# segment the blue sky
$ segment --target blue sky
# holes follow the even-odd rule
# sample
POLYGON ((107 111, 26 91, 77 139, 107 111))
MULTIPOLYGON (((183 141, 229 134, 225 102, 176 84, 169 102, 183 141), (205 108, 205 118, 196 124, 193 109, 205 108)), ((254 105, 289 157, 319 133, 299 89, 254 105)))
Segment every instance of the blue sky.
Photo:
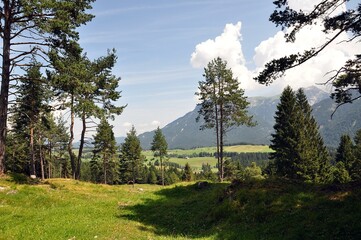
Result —
MULTIPOLYGON (((80 28, 81 44, 88 56, 93 59, 106 54, 107 49, 116 48, 118 57, 118 61, 113 73, 122 78, 119 88, 122 92, 122 97, 119 101, 120 105, 128 104, 123 114, 113 121, 115 136, 124 136, 133 124, 139 133, 152 130, 158 126, 162 127, 195 108, 196 101, 194 94, 197 90, 198 81, 203 80, 203 66, 214 57, 218 55, 230 62, 231 67, 237 69, 239 78, 245 79, 250 83, 244 85, 249 96, 262 95, 274 95, 280 92, 284 84, 279 84, 272 88, 257 87, 250 76, 268 59, 282 53, 284 49, 279 36, 280 32, 268 19, 274 8, 271 0, 143 0, 99 0, 94 3, 91 13, 95 15, 93 21, 80 28), (278 52, 272 46, 278 46, 278 52)), ((302 0, 292 0, 297 6, 302 0)), ((310 0, 303 0, 303 3, 314 2, 310 0)), ((311 79, 316 70, 312 70, 311 79)), ((304 35, 310 36, 311 32, 304 35)))

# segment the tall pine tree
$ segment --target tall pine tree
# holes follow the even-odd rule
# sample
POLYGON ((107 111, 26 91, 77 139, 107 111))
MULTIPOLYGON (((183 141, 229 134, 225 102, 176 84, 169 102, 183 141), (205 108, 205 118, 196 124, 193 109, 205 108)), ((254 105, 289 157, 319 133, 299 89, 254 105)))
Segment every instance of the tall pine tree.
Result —
POLYGON ((345 169, 350 173, 352 168, 355 161, 355 158, 353 150, 354 146, 352 142, 352 140, 349 135, 342 135, 340 139, 340 141, 339 145, 337 149, 336 158, 336 163, 341 162, 343 162, 345 169))
POLYGON ((296 94, 288 85, 284 90, 281 96, 279 106, 278 104, 275 119, 276 122, 274 126, 275 132, 272 136, 271 147, 274 151, 270 154, 270 158, 273 160, 277 175, 293 179, 300 179, 304 181, 317 182, 323 182, 327 181, 329 168, 329 157, 318 129, 318 125, 312 115, 312 110, 302 89, 299 89, 296 94))
MULTIPOLYGON (((94 140, 93 161, 97 162, 97 166, 103 166, 96 174, 100 174, 102 177, 102 182, 105 184, 113 184, 117 182, 119 177, 118 169, 118 165, 116 159, 116 152, 117 148, 116 146, 116 142, 113 131, 113 126, 111 126, 105 118, 103 118, 97 128, 97 132, 95 136, 94 135, 94 140)), ((101 179, 98 175, 95 179, 101 179)), ((95 174, 94 172, 91 174, 95 174)))
POLYGON ((159 157, 160 163, 161 176, 161 180, 163 187, 165 184, 165 178, 164 174, 165 170, 164 162, 167 156, 167 152, 168 146, 167 142, 160 128, 158 127, 155 132, 154 135, 153 140, 151 145, 151 149, 154 153, 154 154, 155 157, 159 157))
POLYGON ((139 180, 145 180, 143 179, 139 179, 141 176, 141 172, 143 168, 144 157, 142 155, 142 150, 138 136, 137 138, 135 127, 134 129, 134 125, 131 130, 128 132, 123 144, 121 145, 120 156, 120 176, 121 182, 126 183, 130 182, 135 183, 139 180))
POLYGON ((197 122, 202 115, 205 123, 201 126, 201 130, 208 129, 214 129, 216 133, 217 154, 219 174, 219 180, 223 182, 224 176, 224 163, 223 148, 225 141, 227 131, 234 126, 246 125, 247 126, 253 126, 256 124, 252 120, 252 116, 249 116, 247 110, 249 103, 246 96, 244 96, 244 90, 240 86, 238 79, 234 77, 231 69, 227 68, 227 62, 218 57, 209 63, 205 71, 204 75, 205 80, 199 82, 199 91, 195 94, 199 96, 200 104, 199 115, 197 118, 197 122))

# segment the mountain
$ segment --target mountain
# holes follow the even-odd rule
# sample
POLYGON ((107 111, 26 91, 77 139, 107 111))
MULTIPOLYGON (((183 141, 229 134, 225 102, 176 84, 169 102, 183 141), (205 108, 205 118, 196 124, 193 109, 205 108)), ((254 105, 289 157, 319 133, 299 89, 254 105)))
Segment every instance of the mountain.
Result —
MULTIPOLYGON (((279 94, 278 96, 268 97, 252 97, 248 98, 250 105, 248 110, 250 114, 254 116, 254 120, 258 123, 256 127, 246 127, 244 126, 236 127, 227 133, 226 144, 239 144, 243 143, 252 144, 269 144, 271 135, 273 131, 274 120, 274 116, 279 99, 279 94)), ((171 149, 178 148, 186 149, 198 147, 212 146, 216 145, 214 134, 214 130, 210 129, 203 131, 199 130, 202 122, 197 123, 195 119, 198 115, 199 105, 194 110, 181 117, 165 126, 162 131, 168 143, 168 147, 171 149)), ((305 92, 311 104, 312 103, 318 103, 328 98, 329 94, 316 87, 305 88, 305 92)), ((150 149, 151 144, 154 135, 154 131, 141 134, 139 136, 143 149, 150 149)))
POLYGON ((356 100, 356 102, 342 105, 335 111, 336 106, 337 106, 333 100, 329 98, 319 102, 313 105, 313 114, 320 127, 320 132, 323 137, 325 144, 329 146, 336 147, 339 145, 340 137, 344 134, 348 134, 352 139, 357 130, 361 129, 361 107, 360 102, 356 100), (333 115, 331 119, 332 113, 333 115))

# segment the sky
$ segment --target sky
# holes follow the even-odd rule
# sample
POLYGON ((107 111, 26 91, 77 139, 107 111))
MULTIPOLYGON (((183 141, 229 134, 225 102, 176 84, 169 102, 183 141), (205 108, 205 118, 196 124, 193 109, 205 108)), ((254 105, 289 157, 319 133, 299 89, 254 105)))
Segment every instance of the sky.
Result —
MULTIPOLYGON (((309 48, 314 45, 319 45, 333 34, 324 34, 319 24, 301 31, 298 35, 296 43, 286 43, 283 36, 288 29, 283 31, 268 20, 271 13, 275 10, 271 0, 115 0, 96 0, 90 13, 96 15, 92 21, 80 28, 80 43, 89 58, 93 59, 105 55, 108 49, 116 49, 118 58, 113 74, 121 78, 118 90, 122 91, 122 96, 117 105, 127 105, 123 113, 112 122, 115 136, 125 136, 134 124, 138 134, 164 126, 196 108, 197 100, 195 93, 198 88, 198 82, 204 80, 202 74, 207 63, 218 56, 227 61, 227 65, 238 79, 247 96, 271 96, 279 94, 285 86, 290 85, 294 88, 306 87, 327 81, 325 73, 341 67, 355 52, 360 52, 360 47, 353 43, 334 44, 316 58, 296 69, 289 71, 285 77, 268 86, 259 85, 253 79, 266 63, 272 59, 309 48)), ((309 11, 318 0, 289 0, 290 7, 309 11)), ((347 6, 341 6, 341 10, 347 6)))

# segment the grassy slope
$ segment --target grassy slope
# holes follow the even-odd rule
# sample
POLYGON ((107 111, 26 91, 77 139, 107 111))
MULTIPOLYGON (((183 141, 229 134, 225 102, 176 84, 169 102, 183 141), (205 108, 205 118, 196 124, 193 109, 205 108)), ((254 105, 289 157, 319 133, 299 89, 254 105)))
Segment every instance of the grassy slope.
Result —
POLYGON ((290 182, 270 181, 251 183, 243 183, 230 188, 227 184, 212 184, 204 189, 198 189, 192 184, 180 184, 176 186, 164 187, 147 185, 127 186, 109 186, 59 179, 50 180, 48 185, 19 185, 0 178, 0 186, 5 188, 0 191, 0 239, 151 239, 361 239, 361 186, 344 186, 334 187, 316 186, 290 182))

